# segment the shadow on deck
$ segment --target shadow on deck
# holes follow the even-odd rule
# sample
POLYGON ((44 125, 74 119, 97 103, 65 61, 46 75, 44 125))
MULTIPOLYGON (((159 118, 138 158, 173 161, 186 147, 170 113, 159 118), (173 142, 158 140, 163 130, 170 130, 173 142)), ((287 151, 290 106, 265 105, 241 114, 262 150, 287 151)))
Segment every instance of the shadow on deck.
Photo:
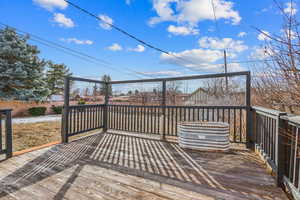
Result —
POLYGON ((60 199, 68 198, 79 199, 216 199, 286 199, 285 193, 275 186, 275 182, 271 176, 267 174, 264 165, 255 154, 246 150, 238 150, 225 153, 201 152, 182 149, 176 143, 164 142, 159 140, 143 138, 119 134, 106 133, 93 135, 67 144, 62 144, 43 150, 22 155, 0 163, 0 198, 7 199, 60 199))

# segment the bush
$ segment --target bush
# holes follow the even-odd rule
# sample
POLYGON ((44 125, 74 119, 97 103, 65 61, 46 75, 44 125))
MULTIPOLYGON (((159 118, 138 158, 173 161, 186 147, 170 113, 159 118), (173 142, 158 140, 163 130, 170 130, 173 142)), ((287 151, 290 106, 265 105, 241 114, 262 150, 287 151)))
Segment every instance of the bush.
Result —
POLYGON ((56 114, 62 114, 63 106, 56 106, 52 105, 51 110, 52 108, 52 111, 56 114))
POLYGON ((77 105, 85 105, 86 103, 84 99, 80 99, 77 103, 79 104, 77 105))
POLYGON ((45 113, 47 109, 46 107, 31 107, 33 108, 29 108, 28 111, 31 116, 38 116, 45 115, 45 113))

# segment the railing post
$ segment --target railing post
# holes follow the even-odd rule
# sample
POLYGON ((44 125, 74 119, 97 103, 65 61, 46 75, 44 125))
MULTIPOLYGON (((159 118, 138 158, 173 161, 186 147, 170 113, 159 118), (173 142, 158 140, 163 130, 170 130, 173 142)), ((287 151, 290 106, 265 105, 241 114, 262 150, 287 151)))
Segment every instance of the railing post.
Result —
POLYGON ((70 85, 70 81, 69 77, 65 77, 64 86, 64 105, 63 109, 62 124, 62 128, 61 132, 62 142, 64 143, 68 143, 68 133, 69 111, 69 101, 70 85))
POLYGON ((287 129, 287 121, 281 118, 282 115, 286 115, 286 113, 282 113, 284 114, 278 115, 277 119, 276 130, 276 153, 275 162, 277 166, 276 177, 277 186, 284 188, 283 179, 285 172, 285 164, 284 145, 284 139, 283 132, 281 131, 286 131, 287 129))
POLYGON ((103 121, 104 123, 103 132, 106 132, 108 129, 108 109, 109 93, 108 95, 109 91, 108 92, 109 88, 109 84, 111 83, 106 82, 105 85, 105 92, 104 107, 104 112, 103 121))
POLYGON ((163 118, 163 122, 162 126, 163 128, 162 137, 163 141, 165 139, 166 131, 166 80, 163 80, 162 83, 162 104, 163 118))
POLYGON ((11 158, 12 156, 12 123, 11 110, 6 110, 6 139, 6 158, 11 158))
POLYGON ((249 71, 248 74, 246 76, 246 144, 247 148, 253 148, 253 140, 252 136, 253 136, 252 124, 251 115, 252 117, 251 104, 251 75, 249 71))
POLYGON ((257 140, 257 133, 258 135, 257 130, 257 114, 255 109, 251 107, 251 112, 252 112, 251 116, 252 124, 252 136, 254 148, 254 150, 256 150, 257 140))

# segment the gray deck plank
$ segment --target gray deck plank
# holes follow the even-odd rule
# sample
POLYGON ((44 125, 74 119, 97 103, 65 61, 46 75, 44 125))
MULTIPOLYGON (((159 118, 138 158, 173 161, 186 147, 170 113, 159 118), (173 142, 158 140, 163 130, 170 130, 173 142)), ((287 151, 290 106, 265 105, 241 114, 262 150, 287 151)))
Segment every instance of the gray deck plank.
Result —
POLYGON ((275 181, 266 171, 265 165, 254 153, 243 149, 235 150, 225 153, 192 151, 180 148, 176 143, 169 143, 154 139, 135 137, 129 135, 107 133, 93 135, 64 145, 60 144, 14 157, 0 163, 0 199, 52 199, 159 199, 178 199, 182 200, 211 199, 287 199, 283 191, 275 186, 275 181))

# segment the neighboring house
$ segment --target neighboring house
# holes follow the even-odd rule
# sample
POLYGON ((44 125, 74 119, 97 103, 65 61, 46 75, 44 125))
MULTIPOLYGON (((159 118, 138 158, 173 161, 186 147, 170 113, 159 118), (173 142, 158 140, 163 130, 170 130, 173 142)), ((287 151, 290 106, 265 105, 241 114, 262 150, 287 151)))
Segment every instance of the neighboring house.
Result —
POLYGON ((140 92, 140 93, 133 95, 129 97, 129 103, 131 104, 135 103, 133 104, 149 105, 160 105, 161 99, 161 95, 159 93, 149 92, 140 92))
MULTIPOLYGON (((161 105, 162 103, 162 95, 161 93, 151 92, 141 92, 135 95, 118 97, 113 98, 114 100, 114 102, 121 102, 130 104, 147 105, 161 105)), ((184 103, 187 99, 189 95, 188 94, 184 94, 172 92, 167 92, 166 100, 166 104, 169 105, 183 105, 184 103)))
POLYGON ((185 102, 185 105, 203 105, 207 104, 208 100, 209 100, 209 96, 210 96, 206 90, 202 88, 198 88, 198 89, 188 96, 185 102))
POLYGON ((169 105, 176 105, 180 106, 181 105, 185 105, 185 103, 188 99, 190 95, 189 94, 185 94, 174 92, 168 92, 167 95, 166 104, 169 105))
POLYGON ((187 99, 185 103, 185 105, 193 105, 197 106, 206 105, 244 105, 245 103, 245 92, 233 92, 215 91, 211 91, 201 88, 199 88, 191 94, 190 95, 187 99))

